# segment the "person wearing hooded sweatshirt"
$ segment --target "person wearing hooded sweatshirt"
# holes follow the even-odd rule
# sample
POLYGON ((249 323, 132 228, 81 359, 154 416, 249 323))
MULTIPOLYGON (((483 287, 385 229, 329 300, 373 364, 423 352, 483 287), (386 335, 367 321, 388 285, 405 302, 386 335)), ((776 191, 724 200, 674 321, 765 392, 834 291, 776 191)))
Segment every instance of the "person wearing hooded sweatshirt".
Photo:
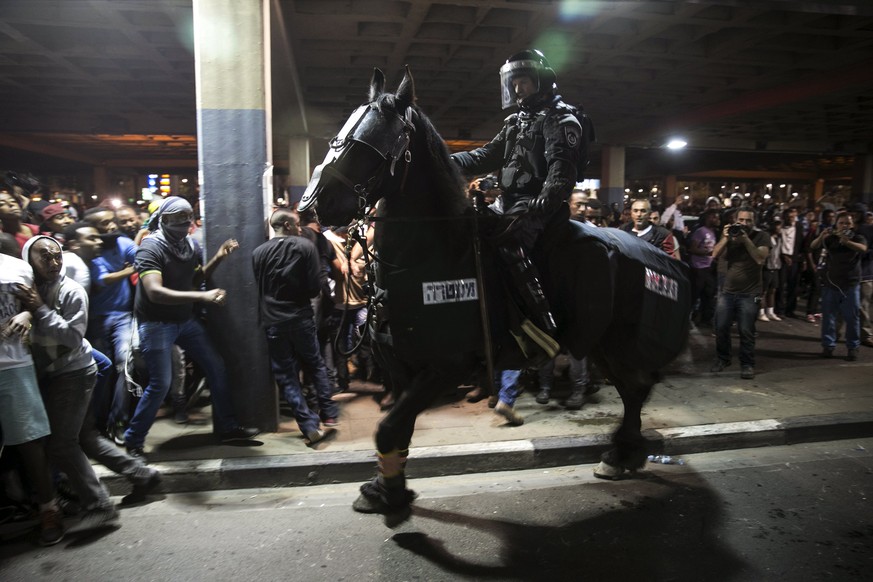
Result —
POLYGON ((84 510, 81 520, 75 529, 82 530, 118 523, 118 514, 79 443, 79 439, 96 379, 97 370, 88 341, 84 338, 88 316, 88 295, 80 285, 64 275, 62 246, 52 237, 40 235, 27 241, 22 250, 22 258, 33 267, 35 287, 18 284, 16 294, 22 303, 33 315, 31 341, 34 363, 51 429, 47 450, 50 464, 66 475, 84 510))
POLYGON ((171 354, 173 343, 182 348, 204 371, 211 394, 214 429, 222 442, 242 441, 255 437, 260 430, 240 426, 235 417, 223 359, 214 347, 203 326, 195 317, 193 304, 201 303, 224 306, 227 292, 223 289, 199 290, 200 284, 208 278, 216 266, 240 246, 234 238, 225 241, 211 260, 201 268, 201 258, 187 236, 193 216, 192 206, 181 197, 168 197, 151 218, 148 226, 154 233, 144 238, 136 254, 135 267, 139 275, 134 308, 138 324, 141 351, 149 373, 149 383, 137 405, 124 439, 128 452, 134 456, 144 456, 145 439, 170 388, 171 382, 171 354))
MULTIPOLYGON (((40 395, 31 355, 26 344, 32 324, 32 316, 22 305, 17 296, 17 284, 31 285, 33 281, 33 270, 26 262, 4 253, 0 255, 0 447, 13 447, 19 452, 24 472, 30 483, 39 506, 40 524, 39 542, 47 547, 63 540, 63 516, 55 496, 43 441, 50 433, 49 420, 40 395)), ((20 252, 14 241, 16 251, 20 252)))

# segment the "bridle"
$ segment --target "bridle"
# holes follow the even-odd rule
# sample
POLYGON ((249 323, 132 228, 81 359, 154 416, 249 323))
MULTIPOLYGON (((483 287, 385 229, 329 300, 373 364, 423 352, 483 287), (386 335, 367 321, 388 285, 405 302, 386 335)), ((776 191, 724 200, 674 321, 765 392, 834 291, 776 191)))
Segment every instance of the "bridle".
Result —
POLYGON ((395 174, 397 162, 402 159, 405 163, 399 190, 403 191, 412 157, 409 147, 415 127, 413 122, 414 110, 408 105, 402 114, 393 111, 386 115, 384 110, 375 101, 359 107, 355 110, 338 133, 329 143, 329 150, 323 162, 315 168, 307 188, 302 197, 298 209, 305 210, 315 203, 318 193, 318 186, 323 176, 333 178, 354 194, 358 200, 357 220, 361 220, 367 215, 370 205, 369 196, 383 182, 386 170, 392 178, 395 174), (373 173, 362 182, 354 182, 339 167, 338 162, 352 145, 361 144, 369 147, 381 157, 381 161, 373 173))

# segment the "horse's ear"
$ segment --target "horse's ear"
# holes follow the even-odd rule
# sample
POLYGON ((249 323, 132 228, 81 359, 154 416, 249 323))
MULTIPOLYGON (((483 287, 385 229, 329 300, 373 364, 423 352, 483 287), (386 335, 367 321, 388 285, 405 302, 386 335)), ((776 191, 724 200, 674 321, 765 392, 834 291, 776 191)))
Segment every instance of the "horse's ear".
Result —
POLYGON ((415 102, 416 98, 415 93, 414 81, 408 66, 405 66, 405 73, 396 93, 396 97, 399 103, 404 109, 415 102))
POLYGON ((373 75, 371 79, 369 94, 369 101, 373 101, 384 92, 385 82, 385 74, 379 69, 374 67, 373 75))

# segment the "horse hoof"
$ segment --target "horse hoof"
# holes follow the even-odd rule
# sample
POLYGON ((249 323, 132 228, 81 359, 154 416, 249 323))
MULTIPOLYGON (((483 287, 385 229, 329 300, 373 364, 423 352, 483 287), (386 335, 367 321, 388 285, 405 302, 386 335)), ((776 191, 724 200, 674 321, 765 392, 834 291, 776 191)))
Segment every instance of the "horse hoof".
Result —
POLYGON ((595 477, 603 479, 614 480, 618 479, 626 471, 622 467, 610 465, 602 461, 593 470, 595 477))

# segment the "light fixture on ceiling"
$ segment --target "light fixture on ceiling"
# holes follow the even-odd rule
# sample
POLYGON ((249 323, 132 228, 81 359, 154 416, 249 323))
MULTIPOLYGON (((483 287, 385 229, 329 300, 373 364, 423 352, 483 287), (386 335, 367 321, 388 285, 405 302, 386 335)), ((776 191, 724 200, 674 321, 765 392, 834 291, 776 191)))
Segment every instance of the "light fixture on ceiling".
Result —
POLYGON ((684 148, 689 144, 686 140, 678 137, 674 137, 669 139, 665 145, 666 148, 672 150, 679 150, 684 148))

